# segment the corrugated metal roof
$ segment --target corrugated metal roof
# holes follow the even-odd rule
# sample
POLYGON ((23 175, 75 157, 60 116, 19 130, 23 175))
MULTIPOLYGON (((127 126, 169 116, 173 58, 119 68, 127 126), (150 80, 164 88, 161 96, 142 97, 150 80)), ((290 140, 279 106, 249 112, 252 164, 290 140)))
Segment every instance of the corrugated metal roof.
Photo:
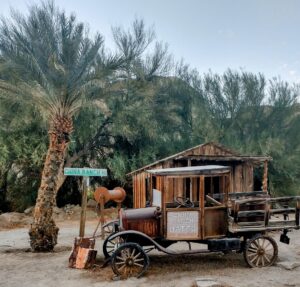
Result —
POLYGON ((183 167, 169 168, 159 169, 147 170, 147 172, 152 174, 155 175, 176 176, 185 175, 189 175, 193 174, 194 175, 209 174, 221 172, 228 172, 230 171, 230 167, 226 166, 216 165, 206 165, 204 166, 195 166, 183 167))

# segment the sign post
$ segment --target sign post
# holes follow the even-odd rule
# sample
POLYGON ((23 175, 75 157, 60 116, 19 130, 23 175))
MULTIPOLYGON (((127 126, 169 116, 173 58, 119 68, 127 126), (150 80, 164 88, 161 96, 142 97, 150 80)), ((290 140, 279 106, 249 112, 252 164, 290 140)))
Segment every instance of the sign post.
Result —
POLYGON ((82 188, 82 196, 81 211, 79 236, 84 238, 85 228, 86 215, 87 199, 87 191, 89 187, 89 177, 94 176, 98 177, 102 177, 107 176, 107 170, 105 169, 80 168, 64 168, 64 175, 69 176, 81 176, 83 177, 82 188))
POLYGON ((86 214, 87 200, 87 195, 88 185, 87 181, 88 177, 83 177, 82 186, 82 194, 81 209, 80 224, 79 237, 84 237, 85 229, 86 214))

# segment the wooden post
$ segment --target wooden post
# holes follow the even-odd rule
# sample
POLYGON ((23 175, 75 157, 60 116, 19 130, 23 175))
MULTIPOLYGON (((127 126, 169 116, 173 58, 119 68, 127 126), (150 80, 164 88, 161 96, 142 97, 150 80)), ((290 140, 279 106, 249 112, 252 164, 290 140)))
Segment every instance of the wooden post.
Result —
POLYGON ((101 239, 104 239, 105 238, 104 233, 104 209, 105 199, 103 195, 101 193, 100 202, 100 214, 101 230, 101 239))
POLYGON ((230 176, 230 182, 229 180, 230 184, 230 188, 229 193, 234 192, 236 192, 236 190, 234 190, 234 173, 235 167, 233 167, 235 166, 231 167, 230 176))
MULTIPOLYGON (((161 196, 162 202, 161 200, 162 210, 162 214, 163 216, 161 218, 161 235, 164 237, 168 236, 167 235, 167 217, 166 204, 165 206, 166 200, 166 196, 164 188, 164 187, 163 183, 160 188, 161 192, 161 196)), ((159 177, 156 177, 157 182, 160 181, 160 183, 162 178, 161 176, 157 176, 159 177)))
POLYGON ((266 161, 268 160, 264 161, 264 165, 263 178, 263 188, 262 186, 263 191, 267 193, 267 191, 268 185, 267 187, 268 181, 268 161, 266 161))
POLYGON ((205 178, 203 175, 200 176, 199 197, 200 217, 200 225, 201 235, 201 239, 204 239, 205 235, 205 228, 204 224, 205 224, 204 218, 205 214, 205 178))
POLYGON ((153 178, 151 173, 150 175, 150 189, 149 193, 150 191, 150 196, 149 200, 150 200, 152 206, 153 200, 153 178))
POLYGON ((136 181, 136 177, 133 175, 132 177, 133 191, 132 190, 133 194, 133 208, 136 208, 136 190, 135 185, 136 181))
POLYGON ((225 186, 225 190, 224 197, 222 203, 225 203, 227 207, 228 205, 229 200, 230 186, 230 182, 231 178, 230 174, 225 176, 224 175, 225 186))
POLYGON ((88 181, 88 177, 83 177, 82 188, 83 186, 82 195, 81 212, 80 222, 80 226, 79 237, 84 237, 85 231, 86 212, 87 202, 87 197, 88 181))
MULTIPOLYGON (((194 178, 190 177, 190 181, 189 192, 189 197, 191 201, 196 201, 196 198, 194 198, 193 189, 193 179, 194 178)), ((191 159, 188 159, 188 165, 189 167, 192 166, 191 161, 191 159)))
POLYGON ((198 184, 197 183, 197 179, 199 178, 194 177, 191 179, 192 183, 192 201, 196 202, 196 201, 200 200, 197 198, 199 197, 198 194, 199 194, 197 188, 198 184))

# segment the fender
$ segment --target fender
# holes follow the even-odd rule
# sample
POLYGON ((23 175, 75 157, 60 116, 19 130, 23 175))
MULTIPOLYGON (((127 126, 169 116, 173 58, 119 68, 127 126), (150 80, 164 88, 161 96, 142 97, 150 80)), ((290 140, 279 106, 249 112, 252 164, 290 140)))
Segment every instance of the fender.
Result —
MULTIPOLYGON (((172 255, 183 255, 188 254, 207 253, 214 253, 206 249, 192 250, 182 251, 178 250, 171 250, 167 248, 165 248, 159 244, 154 240, 152 238, 141 232, 133 230, 127 230, 125 231, 121 231, 114 234, 110 237, 111 241, 117 237, 125 237, 126 235, 130 235, 142 237, 142 238, 150 243, 149 245, 153 245, 156 249, 167 254, 172 255)), ((137 237, 137 240, 133 241, 135 243, 139 244, 138 239, 137 237)))

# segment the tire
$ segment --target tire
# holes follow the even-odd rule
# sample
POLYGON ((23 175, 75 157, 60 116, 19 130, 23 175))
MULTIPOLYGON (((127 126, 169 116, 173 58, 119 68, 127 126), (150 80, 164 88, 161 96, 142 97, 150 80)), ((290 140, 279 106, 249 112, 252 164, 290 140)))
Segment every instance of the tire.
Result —
POLYGON ((278 255, 278 247, 276 241, 271 237, 263 235, 257 235, 252 238, 248 240, 245 246, 244 253, 244 258, 246 262, 251 268, 258 267, 258 268, 270 266, 274 264, 277 259, 278 255))
POLYGON ((105 238, 109 237, 112 233, 113 234, 117 232, 117 230, 115 230, 115 226, 117 223, 117 221, 111 221, 103 225, 104 237, 105 238))
POLYGON ((113 254, 111 259, 111 263, 112 269, 115 274, 123 279, 129 278, 130 277, 134 277, 139 278, 145 273, 148 268, 149 264, 149 258, 147 254, 146 254, 141 246, 135 243, 125 243, 120 245, 117 249, 113 254))
POLYGON ((116 249, 123 243, 124 243, 124 239, 122 237, 118 236, 112 239, 111 238, 117 233, 113 233, 104 240, 103 245, 103 253, 106 259, 110 258, 116 249))

